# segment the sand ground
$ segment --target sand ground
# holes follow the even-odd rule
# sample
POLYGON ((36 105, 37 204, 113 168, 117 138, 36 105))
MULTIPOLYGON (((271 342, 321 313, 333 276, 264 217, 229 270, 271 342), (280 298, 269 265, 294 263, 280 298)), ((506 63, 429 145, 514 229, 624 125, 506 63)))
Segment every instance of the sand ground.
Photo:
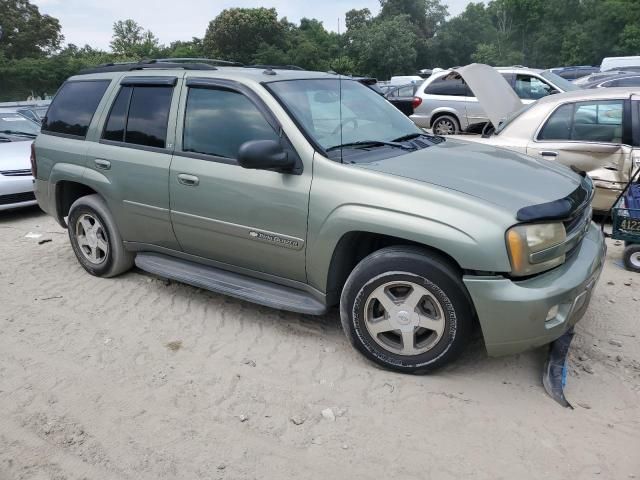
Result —
POLYGON ((76 262, 64 230, 37 209, 0 214, 0 479, 141 479, 435 479, 640 479, 640 277, 619 267, 621 248, 611 241, 607 264, 587 315, 579 325, 570 356, 571 372, 565 394, 577 409, 562 409, 546 395, 540 382, 545 350, 502 358, 486 358, 480 338, 457 363, 431 376, 407 376, 381 370, 361 357, 349 345, 340 328, 337 312, 318 318, 268 309, 175 283, 168 284, 136 270, 111 281, 88 276, 76 262), (48 243, 24 237, 30 232, 41 233, 48 243), (321 412, 330 408, 336 419, 325 418, 321 412))

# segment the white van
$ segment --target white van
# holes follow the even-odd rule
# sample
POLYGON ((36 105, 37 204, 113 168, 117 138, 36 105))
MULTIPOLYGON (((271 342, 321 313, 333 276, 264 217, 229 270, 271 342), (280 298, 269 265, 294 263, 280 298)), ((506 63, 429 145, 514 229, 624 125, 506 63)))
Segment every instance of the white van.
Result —
POLYGON ((625 56, 621 57, 608 57, 604 58, 602 62, 600 67, 600 71, 603 72, 611 70, 622 70, 626 67, 640 67, 640 56, 625 56))
POLYGON ((410 84, 421 84, 425 79, 417 75, 411 76, 392 76, 389 82, 389 85, 394 86, 402 86, 410 84))

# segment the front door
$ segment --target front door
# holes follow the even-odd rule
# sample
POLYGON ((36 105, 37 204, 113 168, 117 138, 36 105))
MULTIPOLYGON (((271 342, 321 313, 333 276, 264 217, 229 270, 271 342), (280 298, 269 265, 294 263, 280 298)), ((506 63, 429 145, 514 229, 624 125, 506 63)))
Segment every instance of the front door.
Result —
POLYGON ((305 250, 309 194, 311 183, 311 165, 305 165, 298 174, 287 174, 264 170, 251 170, 240 167, 236 160, 239 147, 248 140, 278 140, 290 155, 296 155, 279 124, 268 108, 254 92, 239 83, 221 80, 191 78, 187 80, 181 104, 184 120, 178 127, 176 149, 172 162, 170 176, 171 215, 175 233, 183 250, 187 253, 212 260, 233 270, 244 269, 254 272, 264 272, 295 281, 305 281, 305 250))
POLYGON ((629 122, 624 120, 631 117, 625 114, 630 102, 620 99, 589 101, 564 104, 554 111, 534 139, 528 145, 527 154, 558 162, 587 172, 593 180, 596 187, 596 196, 593 203, 594 209, 604 211, 610 208, 628 180, 632 161, 632 152, 629 122))

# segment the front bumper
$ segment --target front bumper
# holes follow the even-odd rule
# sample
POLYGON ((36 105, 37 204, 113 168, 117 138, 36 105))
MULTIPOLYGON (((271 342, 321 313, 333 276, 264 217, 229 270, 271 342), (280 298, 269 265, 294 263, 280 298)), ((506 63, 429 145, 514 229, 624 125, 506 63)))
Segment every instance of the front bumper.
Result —
POLYGON ((596 225, 592 223, 580 246, 562 266, 529 279, 516 281, 502 277, 487 277, 465 276, 463 280, 472 298, 481 326, 487 350, 490 356, 513 354, 549 343, 561 336, 581 319, 588 307, 593 289, 603 268, 606 254, 606 246, 602 232, 596 225), (558 313, 554 318, 546 320, 550 311, 554 306, 558 306, 558 313))
POLYGON ((0 175, 0 211, 38 204, 34 195, 33 176, 20 176, 12 177, 0 175))

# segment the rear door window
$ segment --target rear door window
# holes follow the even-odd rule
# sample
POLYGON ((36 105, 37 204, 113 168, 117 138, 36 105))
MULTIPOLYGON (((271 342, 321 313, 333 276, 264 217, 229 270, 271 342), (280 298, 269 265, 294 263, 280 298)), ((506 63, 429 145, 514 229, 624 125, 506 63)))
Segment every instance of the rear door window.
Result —
POLYGON ((85 138, 95 112, 110 82, 109 80, 100 80, 96 81, 76 81, 66 82, 57 93, 51 105, 43 122, 42 131, 48 133, 67 135, 80 138, 85 138))
POLYGON ((174 88, 170 86, 152 86, 123 86, 117 96, 106 123, 102 139, 107 140, 142 146, 158 148, 165 148, 170 108, 174 88))
POLYGON ((623 129, 623 100, 610 100, 606 101, 582 102, 572 104, 566 104, 557 109, 551 116, 543 128, 538 138, 542 140, 576 141, 610 143, 622 143, 623 129))

